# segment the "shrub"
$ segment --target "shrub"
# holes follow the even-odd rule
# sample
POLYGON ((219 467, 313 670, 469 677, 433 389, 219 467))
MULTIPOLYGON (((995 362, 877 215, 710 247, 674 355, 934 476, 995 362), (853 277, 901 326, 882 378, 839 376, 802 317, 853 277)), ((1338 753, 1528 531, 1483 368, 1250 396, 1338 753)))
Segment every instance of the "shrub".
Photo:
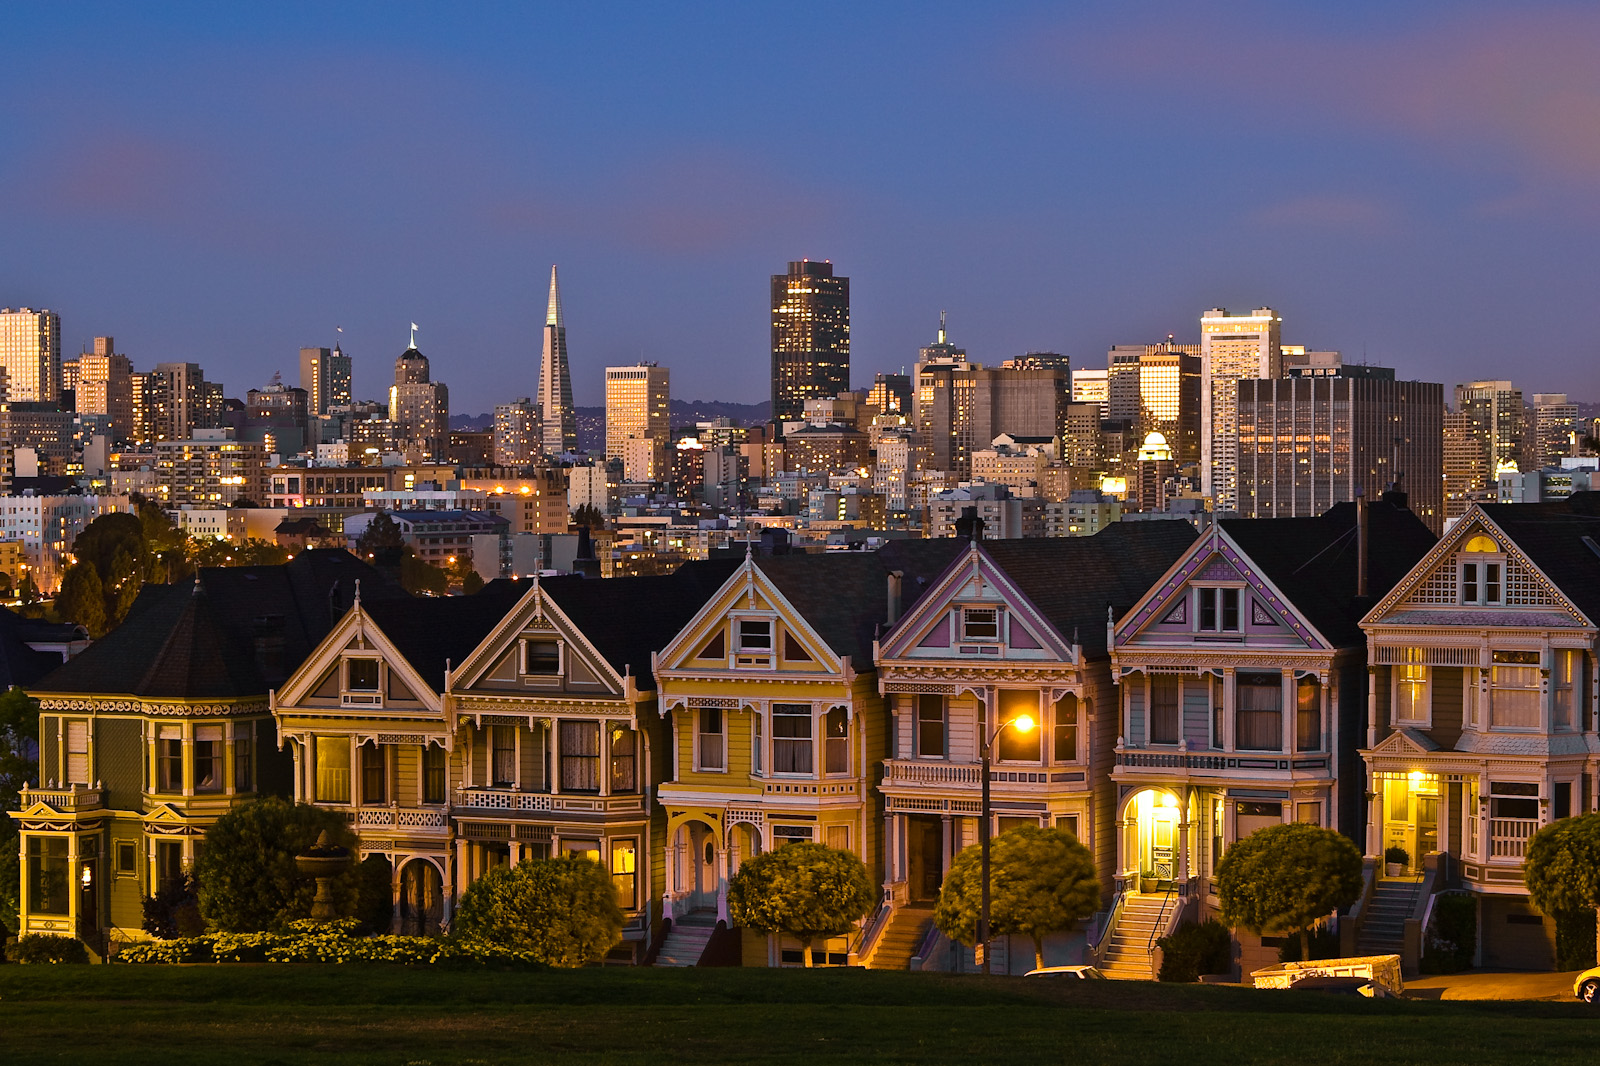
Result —
POLYGON ((1409 853, 1404 847, 1396 846, 1390 846, 1385 849, 1384 860, 1386 864, 1396 864, 1402 866, 1408 866, 1410 859, 1409 853))
MULTIPOLYGON (((308 917, 315 892, 315 880, 300 875, 294 856, 312 846, 324 830, 336 844, 354 849, 355 841, 340 813, 306 804, 293 804, 281 798, 267 797, 234 808, 220 817, 207 832, 196 871, 199 907, 208 929, 221 932, 255 932, 280 929, 293 920, 308 917)), ((360 874, 354 866, 332 882, 336 908, 347 915, 355 909, 359 895, 360 874)))
POLYGON ((1164 982, 1195 982, 1201 975, 1230 973, 1232 966, 1232 938, 1228 928, 1213 918, 1203 923, 1184 921, 1171 935, 1159 938, 1156 943, 1163 949, 1163 960, 1158 979, 1164 982))
POLYGON ((10 943, 6 949, 7 958, 12 962, 27 964, 87 964, 88 958, 84 943, 75 938, 51 934, 27 934, 10 943))
POLYGON ((452 925, 459 942, 500 945, 556 967, 579 967, 603 958, 620 940, 624 919, 611 878, 600 863, 575 854, 558 858, 526 860, 514 868, 496 868, 474 882, 463 897, 452 925))
POLYGON ((1239 841, 1224 854, 1216 875, 1223 922, 1262 934, 1300 933, 1303 954, 1309 955, 1310 930, 1330 914, 1345 909, 1359 897, 1362 889, 1362 856, 1351 840, 1334 831, 1300 823, 1290 823, 1261 829, 1239 841))
POLYGON ((191 875, 179 882, 161 886, 153 897, 147 896, 141 897, 143 930, 160 939, 173 939, 196 936, 204 931, 204 923, 200 916, 196 881, 191 875))
POLYGON ((1309 936, 1310 960, 1302 959, 1302 938, 1290 937, 1285 939, 1279 950, 1279 962, 1296 962, 1338 958, 1341 954, 1339 936, 1329 928, 1321 928, 1313 931, 1309 936))
POLYGON ((1556 970, 1562 971, 1587 969, 1596 965, 1596 913, 1592 911, 1560 912, 1554 915, 1556 926, 1556 970))
POLYGON ((783 933, 801 941, 803 966, 813 965, 812 943, 849 932, 869 911, 877 898, 862 861, 851 852, 813 843, 794 843, 745 859, 728 886, 728 909, 733 922, 763 934, 783 933))
MULTIPOLYGON (((1443 974, 1458 972, 1471 966, 1475 951, 1477 935, 1477 905, 1472 897, 1464 893, 1451 892, 1439 895, 1436 899, 1429 927, 1425 934, 1425 949, 1419 963, 1422 972, 1443 974)), ((1591 948, 1593 944, 1592 928, 1589 933, 1591 948)))
POLYGON ((127 946, 114 959, 119 962, 133 964, 220 963, 383 963, 406 965, 480 966, 491 965, 527 968, 542 966, 532 952, 476 941, 388 935, 365 937, 354 935, 359 923, 350 919, 326 923, 295 921, 283 932, 247 933, 216 933, 172 940, 144 942, 127 946))

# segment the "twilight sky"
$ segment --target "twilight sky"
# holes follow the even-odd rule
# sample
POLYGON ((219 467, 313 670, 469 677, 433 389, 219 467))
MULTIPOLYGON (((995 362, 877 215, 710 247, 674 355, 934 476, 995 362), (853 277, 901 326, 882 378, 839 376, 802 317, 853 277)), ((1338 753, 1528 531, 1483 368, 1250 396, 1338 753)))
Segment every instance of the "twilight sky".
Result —
POLYGON ((458 413, 534 392, 549 264, 560 265, 577 402, 600 403, 603 366, 650 358, 672 367, 674 397, 755 401, 768 396, 768 277, 793 257, 829 258, 853 280, 853 382, 911 363, 946 308, 953 340, 985 363, 1044 348, 1102 368, 1108 344, 1195 338, 1203 308, 1275 306, 1288 342, 1335 348, 1431 381, 1509 375, 1526 389, 1600 400, 1600 8, 1576 3, 1377 2, 973 4, 923 3, 43 5, 9 8, 0 87, 0 303, 59 311, 68 354, 109 332, 140 370, 164 360, 198 361, 236 397, 280 371, 297 384, 296 348, 343 339, 361 397, 383 394, 411 321, 458 413))

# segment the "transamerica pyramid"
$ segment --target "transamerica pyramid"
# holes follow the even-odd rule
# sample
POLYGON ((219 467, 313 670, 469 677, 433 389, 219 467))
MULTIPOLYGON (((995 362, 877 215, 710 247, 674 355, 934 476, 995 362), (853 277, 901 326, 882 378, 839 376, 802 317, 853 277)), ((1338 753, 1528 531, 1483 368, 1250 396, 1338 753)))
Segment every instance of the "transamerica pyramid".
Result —
POLYGON ((542 440, 544 453, 549 456, 577 450, 577 434, 564 321, 560 298, 556 265, 551 268, 547 315, 537 396, 542 416, 542 440))

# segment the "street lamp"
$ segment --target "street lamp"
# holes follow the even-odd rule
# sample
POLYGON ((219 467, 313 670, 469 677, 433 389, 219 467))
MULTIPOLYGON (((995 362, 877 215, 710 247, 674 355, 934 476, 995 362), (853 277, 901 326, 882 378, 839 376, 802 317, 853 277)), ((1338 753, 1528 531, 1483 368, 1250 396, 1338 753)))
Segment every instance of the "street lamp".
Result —
POLYGON ((988 948, 990 920, 990 847, 991 841, 990 770, 993 745, 1003 730, 1012 725, 1021 733, 1030 733, 1037 724, 1032 716, 1023 714, 1001 723, 986 737, 981 748, 981 811, 979 828, 981 863, 981 911, 976 932, 976 942, 982 954, 981 970, 986 975, 991 972, 990 955, 988 948))

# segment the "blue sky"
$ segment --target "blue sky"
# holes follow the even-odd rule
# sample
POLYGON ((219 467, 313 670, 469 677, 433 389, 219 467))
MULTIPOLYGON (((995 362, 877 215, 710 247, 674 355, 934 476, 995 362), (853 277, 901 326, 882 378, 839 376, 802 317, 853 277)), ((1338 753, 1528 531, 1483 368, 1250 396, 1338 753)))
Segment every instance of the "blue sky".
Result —
POLYGON ((292 380, 300 344, 331 344, 340 325, 362 395, 380 395, 411 323, 459 412, 534 392, 548 265, 560 264, 577 400, 599 403, 603 366, 650 357, 672 367, 675 397, 755 401, 768 394, 767 277, 795 257, 829 258, 853 280, 854 381, 910 363, 945 308, 954 340, 984 362, 1047 348, 1102 367, 1107 344, 1194 338, 1201 309, 1277 307, 1289 341, 1336 348, 1432 381, 1508 375, 1528 389, 1599 400, 1600 11, 1592 5, 1531 3, 1127 4, 38 5, 7 10, 8 61, 0 70, 0 304, 57 309, 70 352, 109 332, 142 369, 162 360, 198 360, 236 396, 280 370, 292 380))

